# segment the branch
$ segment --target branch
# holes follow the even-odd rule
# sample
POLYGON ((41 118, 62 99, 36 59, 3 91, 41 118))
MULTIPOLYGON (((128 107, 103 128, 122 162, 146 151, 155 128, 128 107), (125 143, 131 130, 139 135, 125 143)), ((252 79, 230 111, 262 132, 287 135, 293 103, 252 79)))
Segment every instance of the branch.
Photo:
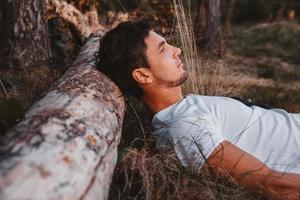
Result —
POLYGON ((99 24, 97 11, 95 7, 93 6, 91 10, 84 14, 80 12, 77 8, 70 4, 62 0, 43 0, 43 4, 44 6, 43 10, 44 14, 44 20, 47 20, 58 17, 62 18, 64 21, 68 22, 74 26, 79 33, 79 35, 83 38, 88 38, 91 34, 96 32, 100 30, 103 31, 107 30, 107 28, 99 24))

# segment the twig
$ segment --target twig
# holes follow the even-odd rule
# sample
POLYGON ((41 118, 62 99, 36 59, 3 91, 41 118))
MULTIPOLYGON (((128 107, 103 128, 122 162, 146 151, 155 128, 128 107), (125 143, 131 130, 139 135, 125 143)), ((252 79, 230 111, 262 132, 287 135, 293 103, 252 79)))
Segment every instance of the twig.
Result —
POLYGON ((4 85, 1 79, 0 78, 0 83, 3 90, 5 94, 7 99, 9 98, 8 95, 8 94, 4 85))

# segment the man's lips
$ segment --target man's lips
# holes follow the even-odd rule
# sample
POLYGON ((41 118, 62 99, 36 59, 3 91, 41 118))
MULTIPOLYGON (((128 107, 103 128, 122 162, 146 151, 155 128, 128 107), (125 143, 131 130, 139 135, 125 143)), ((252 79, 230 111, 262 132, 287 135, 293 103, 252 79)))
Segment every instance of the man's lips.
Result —
POLYGON ((182 64, 181 60, 177 66, 179 68, 183 66, 183 62, 182 64))

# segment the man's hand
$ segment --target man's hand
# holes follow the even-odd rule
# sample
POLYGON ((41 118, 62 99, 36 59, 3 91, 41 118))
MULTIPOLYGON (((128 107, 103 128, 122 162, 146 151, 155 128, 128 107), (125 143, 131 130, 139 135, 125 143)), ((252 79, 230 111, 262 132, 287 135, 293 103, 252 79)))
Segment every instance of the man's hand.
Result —
POLYGON ((217 173, 229 175, 238 183, 243 186, 247 189, 254 191, 260 191, 268 196, 273 199, 300 199, 300 175, 291 173, 279 172, 273 170, 268 167, 262 162, 244 151, 228 141, 225 141, 216 147, 208 159, 208 165, 217 173))

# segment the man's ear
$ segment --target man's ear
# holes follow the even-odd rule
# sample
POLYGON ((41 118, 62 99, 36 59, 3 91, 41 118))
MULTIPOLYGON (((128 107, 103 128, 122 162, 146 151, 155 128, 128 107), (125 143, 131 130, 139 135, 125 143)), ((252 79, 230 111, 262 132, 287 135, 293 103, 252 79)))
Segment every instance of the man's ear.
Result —
POLYGON ((153 80, 152 79, 151 73, 149 69, 147 68, 137 68, 133 70, 131 74, 134 80, 138 83, 142 85, 145 84, 152 83, 153 80))

